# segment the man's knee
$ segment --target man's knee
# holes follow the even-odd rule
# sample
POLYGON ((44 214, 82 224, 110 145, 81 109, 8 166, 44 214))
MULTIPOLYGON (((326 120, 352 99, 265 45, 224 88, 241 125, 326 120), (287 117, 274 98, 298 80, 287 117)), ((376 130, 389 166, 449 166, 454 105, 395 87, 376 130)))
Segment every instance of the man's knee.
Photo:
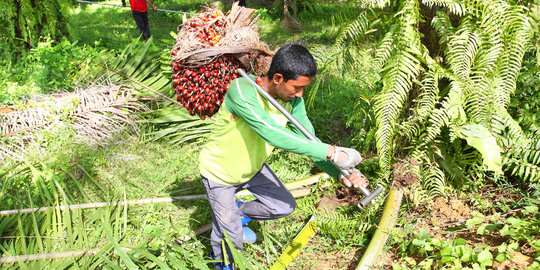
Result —
POLYGON ((295 199, 291 195, 291 199, 283 201, 276 205, 274 215, 278 218, 284 217, 288 216, 293 213, 296 207, 296 203, 295 199))

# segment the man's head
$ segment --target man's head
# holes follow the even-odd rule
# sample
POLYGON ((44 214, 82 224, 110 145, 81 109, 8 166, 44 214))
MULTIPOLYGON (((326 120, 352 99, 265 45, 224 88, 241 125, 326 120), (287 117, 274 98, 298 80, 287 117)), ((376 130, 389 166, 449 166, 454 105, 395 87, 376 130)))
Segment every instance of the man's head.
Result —
POLYGON ((310 83, 312 78, 317 74, 317 66, 313 57, 306 48, 298 44, 287 44, 277 51, 272 60, 267 77, 272 84, 269 90, 270 94, 284 101, 289 101, 295 98, 302 96, 304 88, 310 83))

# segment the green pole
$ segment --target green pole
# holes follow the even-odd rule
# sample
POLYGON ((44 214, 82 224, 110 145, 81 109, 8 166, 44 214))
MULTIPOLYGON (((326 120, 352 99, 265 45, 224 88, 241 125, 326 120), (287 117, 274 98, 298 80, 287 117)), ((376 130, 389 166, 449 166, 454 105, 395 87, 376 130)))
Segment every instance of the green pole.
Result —
POLYGON ((394 186, 389 193, 378 228, 373 236, 369 245, 355 270, 366 270, 373 269, 374 265, 377 261, 379 255, 383 249, 386 243, 391 231, 393 228, 397 219, 403 196, 403 190, 394 186))

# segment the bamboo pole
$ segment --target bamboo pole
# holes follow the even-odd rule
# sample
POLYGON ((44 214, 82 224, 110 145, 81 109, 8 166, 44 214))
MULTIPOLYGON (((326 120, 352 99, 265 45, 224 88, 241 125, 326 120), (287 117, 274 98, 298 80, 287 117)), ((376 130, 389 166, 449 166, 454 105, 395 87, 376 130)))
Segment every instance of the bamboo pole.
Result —
MULTIPOLYGON (((98 208, 112 206, 137 205, 143 204, 156 203, 171 202, 184 200, 207 199, 205 194, 196 195, 178 196, 163 198, 153 198, 133 200, 110 202, 88 203, 82 204, 66 205, 51 207, 41 207, 21 209, 7 210, 0 211, 0 216, 17 214, 20 213, 44 212, 51 208, 55 208, 62 211, 66 210, 70 210, 94 208, 98 208)), ((285 184, 286 188, 290 190, 314 184, 318 182, 320 178, 325 179, 330 178, 326 173, 320 173, 297 181, 285 184)), ((235 195, 239 196, 243 196, 251 194, 248 190, 242 190, 235 195)))
MULTIPOLYGON (((57 259, 75 257, 83 255, 84 256, 89 256, 97 254, 102 249, 92 249, 88 250, 70 251, 62 252, 46 253, 0 257, 0 264, 7 263, 12 263, 20 261, 26 261, 50 259, 57 259)), ((296 187, 310 185, 318 182, 321 176, 324 180, 329 177, 326 173, 322 173, 294 182, 285 185, 289 189, 296 187)), ((213 223, 208 223, 185 236, 179 241, 178 239, 172 242, 179 244, 183 241, 187 241, 211 229, 213 223)), ((292 195, 296 198, 306 196, 311 192, 311 188, 301 188, 303 189, 291 190, 292 195)), ((246 189, 237 194, 237 196, 241 193, 245 195, 249 194, 246 189)), ((154 199, 146 199, 144 200, 135 200, 131 201, 151 201, 154 199)), ((124 251, 130 251, 130 248, 124 248, 124 251)), ((181 198, 179 197, 175 197, 171 198, 160 198, 165 199, 181 198)), ((130 201, 125 201, 123 202, 116 202, 119 203, 125 203, 130 201)), ((200 195, 190 196, 193 197, 200 195)), ((203 198, 206 198, 205 194, 203 198)), ((183 197, 189 197, 188 195, 183 197)), ((158 201, 163 202, 164 200, 158 201)))
MULTIPOLYGON (((4 257, 0 257, 0 264, 9 263, 23 262, 28 261, 50 259, 55 259, 68 258, 82 256, 94 256, 103 249, 95 248, 96 249, 85 250, 71 251, 59 252, 45 253, 25 255, 21 255, 4 257)), ((121 248, 126 252, 128 252, 132 249, 126 248, 121 248)), ((116 249, 113 253, 117 253, 116 249)))
POLYGON ((356 270, 365 270, 374 269, 378 256, 383 249, 394 226, 398 216, 403 196, 403 190, 394 186, 389 193, 378 228, 372 238, 368 247, 356 268, 356 270))

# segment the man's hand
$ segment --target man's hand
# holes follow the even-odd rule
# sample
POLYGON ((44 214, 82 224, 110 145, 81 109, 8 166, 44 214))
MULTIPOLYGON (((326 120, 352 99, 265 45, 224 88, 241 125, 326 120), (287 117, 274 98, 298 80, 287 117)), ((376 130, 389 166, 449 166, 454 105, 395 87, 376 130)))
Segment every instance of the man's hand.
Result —
POLYGON ((353 169, 349 170, 350 174, 349 178, 344 177, 346 176, 340 175, 342 181, 345 186, 350 187, 354 186, 356 188, 363 187, 367 187, 369 183, 368 179, 364 176, 356 169, 353 169))
POLYGON ((152 9, 155 11, 157 11, 157 7, 156 6, 152 6, 152 9))
POLYGON ((351 148, 347 148, 335 146, 331 146, 328 152, 327 157, 335 166, 341 169, 346 170, 352 169, 356 167, 360 163, 362 159, 360 153, 356 150, 351 148))

